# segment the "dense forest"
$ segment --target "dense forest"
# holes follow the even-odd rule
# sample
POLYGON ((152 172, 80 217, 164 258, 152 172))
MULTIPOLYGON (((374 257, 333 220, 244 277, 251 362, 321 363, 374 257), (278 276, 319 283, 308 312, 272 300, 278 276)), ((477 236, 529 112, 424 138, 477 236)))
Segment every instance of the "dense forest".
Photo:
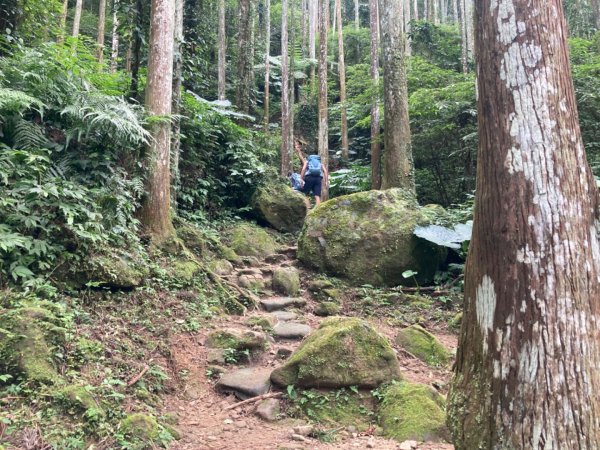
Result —
POLYGON ((0 450, 173 448, 177 450, 212 449, 364 448, 389 449, 596 449, 600 447, 600 338, 597 326, 600 291, 600 0, 0 0, 0 450))

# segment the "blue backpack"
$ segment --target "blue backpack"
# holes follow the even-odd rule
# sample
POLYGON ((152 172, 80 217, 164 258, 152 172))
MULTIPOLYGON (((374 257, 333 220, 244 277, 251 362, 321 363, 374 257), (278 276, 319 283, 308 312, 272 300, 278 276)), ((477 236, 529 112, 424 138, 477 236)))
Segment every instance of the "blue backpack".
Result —
POLYGON ((302 187, 302 181, 299 173, 293 173, 290 177, 291 187, 295 190, 299 191, 302 187))
POLYGON ((320 156, 316 155, 309 155, 308 160, 307 175, 322 177, 322 167, 320 159, 320 156))

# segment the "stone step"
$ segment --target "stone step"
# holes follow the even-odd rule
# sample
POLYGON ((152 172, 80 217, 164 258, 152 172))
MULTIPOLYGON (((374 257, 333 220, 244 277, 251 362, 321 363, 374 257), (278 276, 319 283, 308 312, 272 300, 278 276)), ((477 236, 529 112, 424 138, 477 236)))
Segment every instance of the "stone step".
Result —
POLYGON ((272 369, 264 368, 247 368, 236 370, 223 375, 217 383, 215 387, 218 392, 231 392, 239 398, 243 400, 262 395, 267 393, 271 387, 270 376, 272 369))
POLYGON ((273 316, 279 321, 281 322, 292 321, 298 318, 298 314, 294 312, 290 311, 274 311, 270 314, 273 316))
POLYGON ((307 336, 311 333, 312 329, 310 326, 304 324, 293 322, 281 322, 273 327, 273 334, 276 339, 295 340, 300 340, 307 336))
POLYGON ((302 298, 284 297, 277 297, 273 298, 269 298, 261 300, 260 303, 263 308, 264 309, 269 312, 283 310, 290 307, 304 307, 306 304, 306 300, 302 298))

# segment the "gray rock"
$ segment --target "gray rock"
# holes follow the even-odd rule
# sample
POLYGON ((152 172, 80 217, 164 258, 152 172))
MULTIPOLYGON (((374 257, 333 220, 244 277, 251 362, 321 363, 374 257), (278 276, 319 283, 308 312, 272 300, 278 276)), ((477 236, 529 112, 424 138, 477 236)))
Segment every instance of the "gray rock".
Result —
POLYGON ((298 425, 293 428, 294 432, 295 433, 304 436, 308 436, 313 432, 314 428, 312 425, 298 425))
POLYGON ((278 298, 273 298, 261 300, 261 305, 265 310, 270 312, 275 311, 282 310, 294 306, 301 307, 306 305, 306 301, 302 298, 282 297, 276 297, 278 298))
POLYGON ((301 339, 307 336, 312 330, 310 326, 303 324, 292 322, 283 322, 277 324, 273 329, 274 335, 276 338, 283 339, 301 339))
POLYGON ((271 385, 270 378, 271 369, 259 368, 248 368, 241 369, 225 374, 216 385, 216 389, 221 392, 233 392, 239 398, 243 400, 265 394, 269 391, 271 385))
POLYGON ((299 272, 296 268, 290 267, 285 268, 279 268, 273 271, 273 289, 281 294, 292 296, 297 295, 300 289, 300 281, 299 272))
POLYGON ((271 313, 277 320, 282 322, 289 321, 296 319, 299 315, 295 313, 290 311, 275 311, 271 313))
POLYGON ((276 353, 276 357, 279 359, 286 359, 291 356, 291 355, 293 352, 291 349, 283 347, 282 347, 278 349, 276 353))
POLYGON ((232 273, 234 269, 232 263, 224 259, 218 259, 213 261, 209 264, 209 268, 215 273, 220 276, 224 276, 228 275, 232 273))
POLYGON ((262 419, 266 421, 271 422, 278 420, 278 416, 280 413, 280 402, 276 399, 272 398, 270 399, 266 399, 260 402, 256 410, 256 414, 262 419))
POLYGON ((256 290, 261 291, 266 288, 266 283, 262 275, 258 274, 245 274, 239 276, 238 281, 239 286, 251 290, 256 290))
POLYGON ((223 349, 210 349, 207 356, 207 362, 210 364, 225 364, 224 352, 223 349))

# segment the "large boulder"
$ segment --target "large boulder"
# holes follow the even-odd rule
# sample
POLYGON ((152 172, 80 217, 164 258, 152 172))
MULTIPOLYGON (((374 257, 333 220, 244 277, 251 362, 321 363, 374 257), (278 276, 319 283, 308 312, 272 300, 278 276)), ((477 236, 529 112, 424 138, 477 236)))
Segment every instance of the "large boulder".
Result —
POLYGON ((373 388, 383 383, 400 378, 400 368, 394 352, 386 338, 377 333, 374 328, 365 321, 360 319, 335 317, 326 320, 306 340, 287 361, 284 365, 274 370, 271 376, 273 383, 282 386, 294 385, 302 387, 333 388, 355 386, 365 388, 373 388))
POLYGON ((449 436, 445 423, 445 402, 443 397, 432 388, 426 385, 405 382, 401 382, 390 386, 384 393, 384 398, 379 410, 380 423, 386 436, 401 442, 408 440, 438 442, 446 440, 449 436))
POLYGON ((242 222, 225 231, 225 235, 230 244, 230 248, 239 256, 265 257, 276 252, 278 246, 272 236, 263 229, 257 226, 247 223, 242 222))
POLYGON ((413 277, 406 279, 402 275, 407 269, 417 273, 416 280, 419 284, 431 282, 436 271, 447 255, 447 250, 417 237, 413 233, 417 225, 425 225, 431 221, 430 215, 426 214, 416 201, 412 195, 399 189, 391 189, 386 191, 368 191, 339 197, 322 204, 311 212, 306 219, 298 244, 298 258, 307 265, 334 276, 341 276, 358 285, 365 284, 378 285, 396 285, 414 282, 413 277))
POLYGON ((307 207, 303 195, 293 189, 289 186, 283 183, 268 183, 258 188, 252 200, 252 205, 258 218, 277 230, 285 232, 296 232, 301 230, 307 213, 307 207))

